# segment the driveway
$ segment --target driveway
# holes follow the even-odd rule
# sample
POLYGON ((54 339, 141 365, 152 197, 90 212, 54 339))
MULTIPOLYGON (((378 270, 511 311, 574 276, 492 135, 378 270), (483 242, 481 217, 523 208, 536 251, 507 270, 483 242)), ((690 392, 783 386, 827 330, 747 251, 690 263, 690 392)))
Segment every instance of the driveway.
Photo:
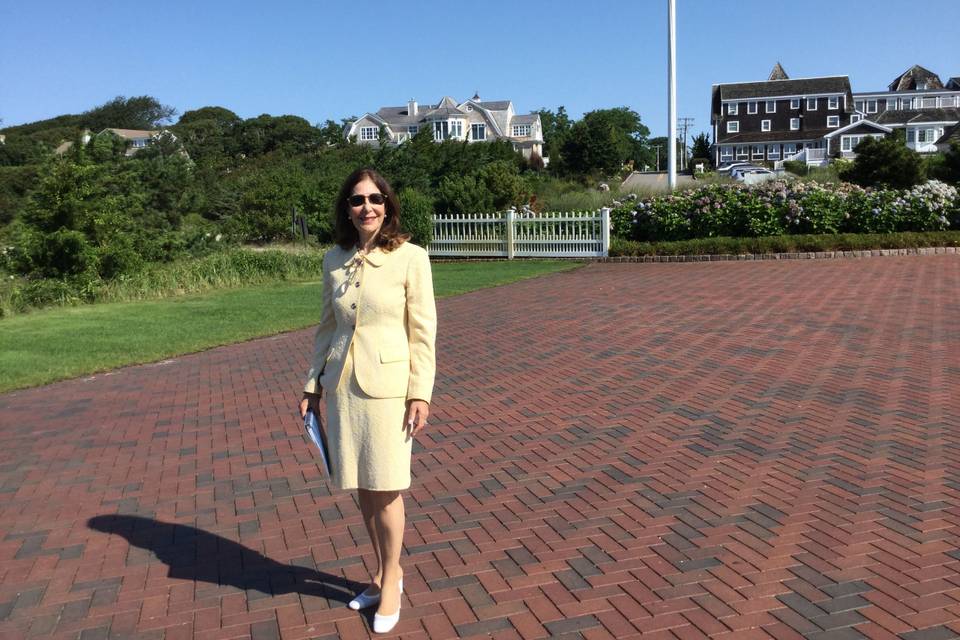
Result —
MULTIPOLYGON (((431 424, 415 450, 404 561, 406 590, 398 634, 407 639, 470 637, 521 638, 816 638, 955 638, 960 630, 960 255, 811 261, 666 264, 601 264, 440 301, 439 371, 431 424)), ((367 577, 365 533, 351 493, 330 493, 293 414, 312 332, 298 331, 108 374, 0 396, 0 637, 219 639, 366 638, 370 619, 344 606, 367 577)))

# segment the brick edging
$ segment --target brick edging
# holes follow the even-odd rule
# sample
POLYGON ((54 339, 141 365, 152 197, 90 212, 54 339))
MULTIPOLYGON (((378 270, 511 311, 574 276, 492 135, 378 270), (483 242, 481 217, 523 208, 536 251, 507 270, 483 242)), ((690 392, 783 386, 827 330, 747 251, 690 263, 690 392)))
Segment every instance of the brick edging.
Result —
POLYGON ((759 260, 794 260, 860 258, 887 256, 918 255, 935 255, 956 254, 960 253, 960 247, 922 247, 920 248, 885 249, 841 251, 747 254, 684 255, 627 256, 584 258, 589 261, 606 263, 689 262, 732 261, 759 260))

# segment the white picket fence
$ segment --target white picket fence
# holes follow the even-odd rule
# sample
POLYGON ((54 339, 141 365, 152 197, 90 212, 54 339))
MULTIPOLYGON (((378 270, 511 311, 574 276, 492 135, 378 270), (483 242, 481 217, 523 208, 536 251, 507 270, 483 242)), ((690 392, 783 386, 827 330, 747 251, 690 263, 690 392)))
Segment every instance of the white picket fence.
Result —
POLYGON ((594 212, 572 212, 518 213, 513 210, 490 214, 446 214, 433 216, 434 238, 428 249, 431 256, 472 257, 607 257, 610 241, 610 208, 604 208, 594 212))

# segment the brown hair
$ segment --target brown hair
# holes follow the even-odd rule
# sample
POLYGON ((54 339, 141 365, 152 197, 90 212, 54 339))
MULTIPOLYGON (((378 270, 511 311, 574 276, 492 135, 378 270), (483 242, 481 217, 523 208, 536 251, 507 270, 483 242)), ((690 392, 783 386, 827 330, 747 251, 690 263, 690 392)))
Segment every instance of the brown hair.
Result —
POLYGON ((400 203, 391 186, 375 169, 365 167, 356 170, 348 176, 340 190, 335 205, 335 241, 342 249, 351 249, 359 243, 359 233, 351 221, 348 200, 357 184, 365 179, 371 180, 385 197, 385 217, 375 241, 376 246, 386 251, 392 251, 410 238, 410 234, 400 232, 400 203))

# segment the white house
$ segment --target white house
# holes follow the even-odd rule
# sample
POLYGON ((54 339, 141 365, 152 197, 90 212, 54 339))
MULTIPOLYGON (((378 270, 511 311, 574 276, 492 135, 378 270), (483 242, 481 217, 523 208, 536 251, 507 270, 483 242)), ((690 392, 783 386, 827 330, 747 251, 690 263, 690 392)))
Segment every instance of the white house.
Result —
POLYGON ((363 144, 380 145, 382 127, 386 144, 402 144, 425 128, 431 132, 435 141, 458 140, 470 142, 476 142, 506 139, 528 159, 535 155, 543 158, 543 134, 539 113, 516 114, 511 101, 482 101, 478 95, 459 104, 452 97, 445 97, 437 104, 420 105, 412 99, 405 106, 382 107, 375 113, 367 113, 345 127, 345 136, 363 144))

